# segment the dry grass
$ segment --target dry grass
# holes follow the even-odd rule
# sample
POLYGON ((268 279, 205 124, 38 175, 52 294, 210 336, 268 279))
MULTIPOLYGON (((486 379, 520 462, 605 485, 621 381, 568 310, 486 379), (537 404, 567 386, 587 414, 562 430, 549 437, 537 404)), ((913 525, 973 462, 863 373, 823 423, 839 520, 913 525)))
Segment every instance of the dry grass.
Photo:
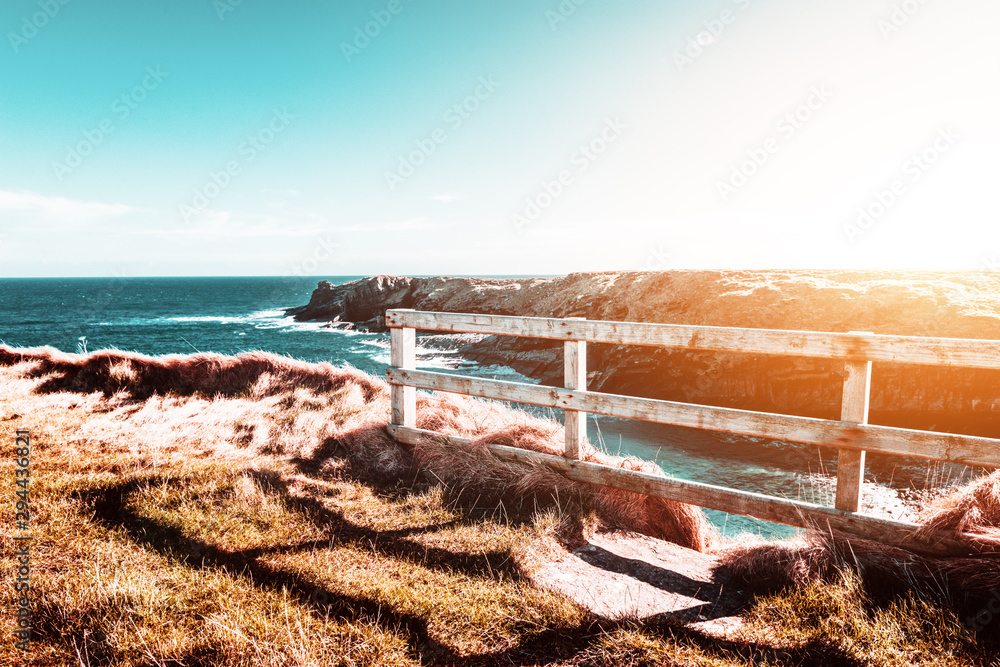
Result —
MULTIPOLYGON (((634 664, 710 665, 889 664, 893 657, 946 654, 973 664, 987 664, 969 633, 937 607, 875 600, 851 582, 802 577, 804 588, 762 600, 748 634, 722 642, 663 621, 613 622, 594 617, 561 596, 535 587, 526 575, 591 529, 626 528, 710 550, 719 544, 699 510, 567 481, 546 471, 503 464, 483 451, 487 442, 503 442, 542 451, 559 451, 562 433, 553 424, 494 404, 465 398, 419 395, 420 426, 476 439, 467 450, 431 440, 405 450, 384 434, 389 408, 387 385, 355 370, 308 364, 267 354, 170 356, 155 359, 122 352, 100 352, 86 356, 0 347, 0 419, 6 438, 22 427, 32 432, 32 564, 34 641, 30 655, 20 655, 7 640, 0 647, 0 665, 189 665, 634 664), (825 596, 849 598, 851 604, 832 608, 854 635, 794 620, 825 596), (887 634, 865 644, 863 637, 884 625, 887 634), (940 630, 918 621, 925 616, 945 623, 940 630)), ((2 531, 0 569, 11 571, 12 535, 2 531)), ((6 585, 0 593, 2 608, 13 607, 13 591, 6 585)), ((4 613, 0 631, 10 638, 14 619, 4 613)), ((639 462, 602 459, 637 468, 639 462)))
POLYGON ((835 665, 837 660, 881 667, 895 667, 899 665, 958 667, 970 664, 971 637, 956 616, 912 594, 883 605, 873 605, 860 579, 852 570, 841 570, 831 582, 816 582, 761 600, 749 616, 748 637, 765 637, 780 646, 822 646, 824 655, 835 665), (917 644, 909 638, 920 636, 925 642, 917 644))
MULTIPOLYGON (((0 346, 0 363, 30 363, 29 376, 42 380, 36 391, 43 394, 75 392, 91 395, 100 392, 113 413, 106 418, 89 420, 82 436, 84 440, 123 430, 118 415, 128 415, 126 441, 135 457, 152 451, 164 457, 179 451, 183 459, 193 448, 214 457, 262 454, 288 456, 307 469, 331 466, 330 454, 344 454, 336 465, 348 464, 356 475, 393 482, 421 469, 441 482, 458 499, 510 509, 517 502, 532 509, 559 507, 566 516, 592 515, 603 526, 637 531, 704 551, 716 544, 716 532, 698 509, 680 503, 571 481, 540 467, 530 469, 501 462, 487 453, 485 444, 501 443, 541 452, 560 453, 563 435, 558 424, 489 402, 454 395, 418 397, 418 427, 476 439, 468 449, 430 439, 406 451, 385 434, 390 398, 385 384, 358 371, 252 352, 233 357, 215 354, 177 355, 155 358, 132 353, 104 351, 86 356, 62 353, 50 348, 18 351, 0 346), (467 497, 470 488, 476 489, 476 498, 467 497)), ((654 472, 655 467, 640 461, 610 457, 591 448, 581 454, 587 460, 654 472)))
POLYGON ((855 573, 869 598, 882 604, 896 605, 904 603, 931 608, 932 604, 951 610, 988 645, 1000 650, 1000 555, 995 548, 1000 536, 1000 470, 938 497, 923 513, 922 524, 927 529, 948 531, 957 536, 963 534, 974 544, 986 550, 976 556, 927 557, 876 542, 838 533, 811 532, 804 537, 780 542, 754 540, 722 546, 718 552, 724 569, 743 585, 760 592, 772 592, 788 588, 800 590, 839 579, 847 572, 855 573))
POLYGON ((992 542, 1000 544, 1000 472, 996 472, 957 489, 935 501, 922 516, 924 525, 929 529, 946 531, 955 534, 968 533, 976 536, 984 542, 992 542))

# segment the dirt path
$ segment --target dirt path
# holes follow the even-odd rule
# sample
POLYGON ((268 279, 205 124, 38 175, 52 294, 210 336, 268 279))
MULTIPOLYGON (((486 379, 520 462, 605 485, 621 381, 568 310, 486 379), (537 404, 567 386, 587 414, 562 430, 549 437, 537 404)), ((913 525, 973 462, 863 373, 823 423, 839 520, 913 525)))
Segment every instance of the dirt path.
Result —
POLYGON ((585 545, 538 571, 532 577, 536 584, 559 592, 600 616, 614 619, 630 617, 642 619, 658 615, 666 615, 711 635, 724 636, 740 628, 743 622, 737 614, 747 603, 749 596, 729 583, 723 575, 714 573, 716 558, 674 544, 635 534, 609 533, 596 535, 585 545))

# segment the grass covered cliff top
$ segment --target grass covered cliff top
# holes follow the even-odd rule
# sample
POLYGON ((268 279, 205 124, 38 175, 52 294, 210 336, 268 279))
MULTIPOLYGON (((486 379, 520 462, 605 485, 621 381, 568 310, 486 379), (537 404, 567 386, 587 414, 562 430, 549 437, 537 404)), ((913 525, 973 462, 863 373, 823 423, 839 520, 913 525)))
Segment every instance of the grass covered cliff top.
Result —
MULTIPOLYGON (((433 443, 405 449, 385 436, 390 404, 387 384, 357 371, 262 354, 151 357, 104 351, 86 356, 0 347, 0 420, 8 453, 18 429, 31 430, 32 640, 29 654, 13 648, 14 616, 3 613, 0 664, 53 665, 590 665, 901 665, 996 665, 990 638, 989 591, 1000 589, 997 561, 987 558, 930 561, 879 550, 845 568, 836 542, 734 546, 722 543, 698 510, 684 505, 573 483, 545 470, 516 468, 491 458, 480 445, 490 441, 558 451, 561 427, 499 405, 462 397, 419 395, 420 427, 477 438, 468 451, 433 443), (746 612, 747 624, 735 635, 714 639, 666 618, 606 620, 531 582, 533 572, 597 530, 633 530, 718 554, 738 574, 765 584, 746 612), (961 589, 950 590, 940 579, 960 577, 961 589)), ((944 504, 936 516, 965 527, 996 528, 1000 481, 990 478, 944 504)), ((15 569, 13 531, 3 530, 1 569, 15 569)), ((13 490, 13 456, 4 456, 0 469, 13 490)), ((13 588, 5 585, 0 597, 6 611, 16 605, 13 588)), ((589 452, 588 457, 617 465, 640 465, 589 452)))

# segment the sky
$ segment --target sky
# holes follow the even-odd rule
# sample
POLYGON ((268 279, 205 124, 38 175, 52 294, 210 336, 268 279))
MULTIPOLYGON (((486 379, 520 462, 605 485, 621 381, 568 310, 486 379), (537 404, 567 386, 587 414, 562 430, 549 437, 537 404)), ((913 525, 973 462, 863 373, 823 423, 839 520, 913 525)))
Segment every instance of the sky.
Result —
POLYGON ((1000 63, 1000 4, 994 0, 404 0, 3 0, 0 17, 0 276, 337 275, 479 275, 562 274, 575 271, 764 268, 1000 270, 1000 63))

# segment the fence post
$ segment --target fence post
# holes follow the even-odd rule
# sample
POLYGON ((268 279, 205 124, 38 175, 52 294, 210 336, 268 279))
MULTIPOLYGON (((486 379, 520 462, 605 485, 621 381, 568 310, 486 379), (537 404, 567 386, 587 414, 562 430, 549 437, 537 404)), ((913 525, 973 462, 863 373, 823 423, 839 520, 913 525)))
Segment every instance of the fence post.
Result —
MULTIPOLYGON (((587 389, 586 342, 582 340, 566 340, 564 344, 564 385, 566 389, 587 389)), ((566 409, 565 414, 565 457, 571 459, 578 459, 582 445, 586 438, 586 412, 566 409)), ((573 317, 566 320, 586 320, 582 317, 573 317)))
MULTIPOLYGON (((846 361, 846 375, 843 386, 841 420, 865 425, 868 420, 872 361, 846 361)), ((860 511, 862 488, 865 464, 865 450, 842 449, 838 453, 838 467, 835 504, 836 508, 853 512, 860 511)), ((850 332, 854 333, 871 333, 869 332, 850 332)))
MULTIPOLYGON (((404 369, 415 369, 415 329, 408 327, 391 327, 390 332, 390 362, 393 367, 404 369)), ((415 387, 410 386, 391 384, 391 423, 407 427, 413 427, 416 423, 415 387)), ((412 309, 393 309, 400 311, 412 311, 412 309)))

